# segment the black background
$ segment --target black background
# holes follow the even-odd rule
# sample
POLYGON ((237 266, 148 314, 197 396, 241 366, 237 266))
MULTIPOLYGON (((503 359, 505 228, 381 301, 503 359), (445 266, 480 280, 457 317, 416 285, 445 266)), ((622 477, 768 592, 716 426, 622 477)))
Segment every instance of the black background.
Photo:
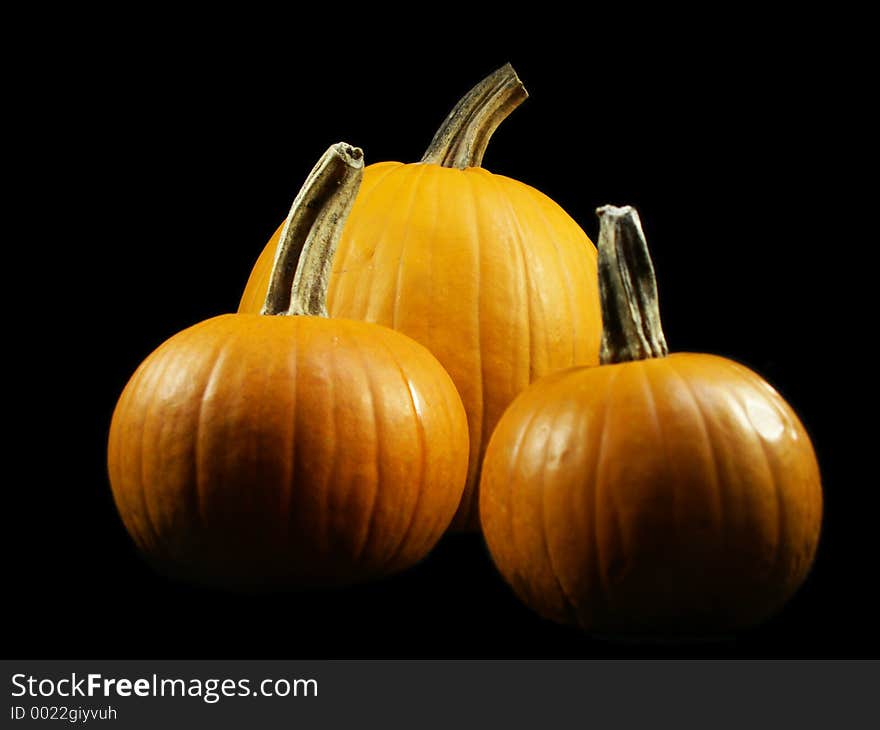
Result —
POLYGON ((863 657, 880 655, 872 596, 876 486, 859 463, 858 411, 870 407, 849 389, 863 374, 841 332, 841 307, 853 302, 850 273, 859 268, 835 222, 851 217, 831 169, 851 143, 836 123, 846 111, 846 56, 832 68, 822 21, 719 14, 714 17, 666 17, 665 25, 612 12, 586 27, 562 17, 544 25, 521 17, 512 32, 477 22, 440 24, 440 33, 368 34, 354 17, 306 24, 271 18, 255 28, 232 16, 188 23, 178 18, 112 19, 115 31, 65 33, 64 18, 54 17, 54 34, 64 39, 49 64, 30 71, 31 102, 15 146, 31 163, 19 186, 34 207, 20 247, 33 257, 11 267, 29 316, 12 320, 25 331, 19 392, 26 402, 7 457, 22 468, 6 484, 24 503, 9 502, 8 654, 19 657, 306 658, 363 657, 863 657), (137 364, 164 339, 194 322, 235 308, 254 258, 284 216, 306 173, 328 145, 341 139, 363 147, 368 162, 418 159, 444 115, 472 83, 511 60, 532 96, 497 130, 483 166, 538 187, 562 205, 596 239, 595 207, 608 202, 638 206, 655 261, 666 333, 672 350, 713 352, 744 362, 767 378, 798 411, 814 441, 823 475, 826 505, 819 557, 805 586, 780 615, 758 629, 724 640, 683 644, 626 644, 595 640, 540 619, 520 605, 497 574, 479 537, 448 537, 423 564, 395 578, 352 589, 269 596, 243 596, 179 586, 153 574, 138 558, 115 512, 105 471, 106 436, 114 401, 137 364))

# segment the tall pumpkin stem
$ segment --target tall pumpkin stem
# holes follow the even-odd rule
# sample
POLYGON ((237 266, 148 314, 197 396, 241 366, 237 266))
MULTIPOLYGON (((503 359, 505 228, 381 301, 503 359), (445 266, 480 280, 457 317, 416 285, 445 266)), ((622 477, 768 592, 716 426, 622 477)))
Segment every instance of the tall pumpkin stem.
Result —
POLYGON ((600 231, 598 245, 598 273, 603 322, 603 331, 599 362, 606 364, 666 356, 668 351, 660 319, 656 280, 652 262, 637 211, 630 206, 618 207, 607 205, 596 210, 600 220, 600 231))
POLYGON ((528 97, 528 93, 509 62, 484 79, 462 98, 453 109, 440 127, 422 158, 421 162, 461 169, 480 166, 491 136, 502 121, 528 97))
POLYGON ((331 146, 314 167, 294 200, 281 234, 275 257, 266 298, 261 313, 268 315, 286 314, 297 315, 327 316, 326 299, 331 263, 344 225, 362 180, 364 163, 362 149, 341 142, 331 146))

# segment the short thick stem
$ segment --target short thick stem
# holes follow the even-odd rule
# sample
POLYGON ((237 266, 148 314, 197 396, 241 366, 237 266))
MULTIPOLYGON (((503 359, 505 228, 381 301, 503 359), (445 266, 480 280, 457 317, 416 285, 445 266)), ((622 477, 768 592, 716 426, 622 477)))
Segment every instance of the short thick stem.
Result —
POLYGON ((603 319, 603 332, 600 354, 601 363, 606 364, 666 356, 668 351, 660 320, 655 273, 637 211, 630 206, 618 207, 608 205, 596 210, 600 220, 598 251, 599 284, 603 319))
POLYGON ((491 137, 498 125, 518 106, 528 97, 528 93, 511 65, 509 63, 490 75, 478 84, 459 101, 438 130, 423 157, 422 162, 453 168, 479 167, 491 137))
POLYGON ((295 198, 281 233, 262 314, 273 315, 279 314, 327 316, 326 297, 332 261, 338 241, 362 179, 364 163, 362 149, 338 142, 327 150, 313 169, 295 198))

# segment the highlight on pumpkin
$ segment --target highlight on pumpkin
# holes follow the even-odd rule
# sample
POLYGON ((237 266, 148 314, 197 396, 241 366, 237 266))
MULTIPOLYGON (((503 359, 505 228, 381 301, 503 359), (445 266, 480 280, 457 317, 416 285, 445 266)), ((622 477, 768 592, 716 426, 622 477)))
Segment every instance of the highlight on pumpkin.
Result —
MULTIPOLYGON (((508 63, 475 86, 449 113, 419 163, 379 162, 364 169, 364 180, 342 234, 329 279, 327 306, 330 315, 380 324, 412 337, 430 350, 451 376, 466 408, 470 437, 468 479, 452 528, 478 531, 477 491, 485 447, 498 420, 516 395, 539 377, 570 366, 598 364, 601 321, 596 273, 596 249, 584 232, 558 204, 533 187, 480 167, 494 129, 529 96, 513 68, 508 63)), ((280 226, 252 268, 238 311, 257 312, 264 302, 273 256, 282 231, 280 226)))
POLYGON ((539 380, 519 396, 502 417, 490 441, 483 469, 480 497, 481 524, 495 564, 518 596, 541 616, 599 634, 698 635, 724 633, 762 622, 780 609, 804 581, 814 558, 820 532, 822 497, 819 470, 810 439, 794 411, 760 376, 736 362, 712 355, 668 352, 660 321, 655 276, 637 212, 631 207, 600 208, 599 281, 603 311, 602 366, 571 369, 539 380))
POLYGON ((112 417, 108 446, 108 471, 118 513, 142 555, 161 572, 190 581, 230 588, 260 589, 355 583, 402 570, 421 560, 441 537, 458 507, 467 473, 468 437, 465 410, 448 374, 427 349, 402 334, 374 324, 324 317, 327 277, 341 231, 363 176, 362 151, 342 143, 329 148, 307 179, 283 226, 264 303, 265 314, 224 314, 199 323, 171 337, 144 360, 122 392, 112 417))

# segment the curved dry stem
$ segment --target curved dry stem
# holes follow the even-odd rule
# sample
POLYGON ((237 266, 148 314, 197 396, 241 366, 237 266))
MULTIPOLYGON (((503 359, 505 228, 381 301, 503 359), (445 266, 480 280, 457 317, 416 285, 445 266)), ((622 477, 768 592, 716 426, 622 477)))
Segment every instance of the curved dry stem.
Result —
POLYGON ((340 142, 330 147, 314 167, 294 200, 282 231, 276 253, 266 298, 261 313, 268 315, 278 314, 327 316, 326 295, 332 261, 341 232, 361 183, 364 164, 363 151, 359 148, 340 142))
POLYGON ((502 121, 528 97, 528 93, 509 62, 484 79, 462 98, 445 119, 422 158, 421 162, 462 169, 480 166, 491 136, 502 121))
POLYGON ((607 205, 596 210, 600 220, 598 251, 599 286, 602 307, 603 331, 599 362, 606 364, 666 356, 668 351, 660 319, 656 279, 652 262, 637 211, 630 206, 618 207, 607 205))

